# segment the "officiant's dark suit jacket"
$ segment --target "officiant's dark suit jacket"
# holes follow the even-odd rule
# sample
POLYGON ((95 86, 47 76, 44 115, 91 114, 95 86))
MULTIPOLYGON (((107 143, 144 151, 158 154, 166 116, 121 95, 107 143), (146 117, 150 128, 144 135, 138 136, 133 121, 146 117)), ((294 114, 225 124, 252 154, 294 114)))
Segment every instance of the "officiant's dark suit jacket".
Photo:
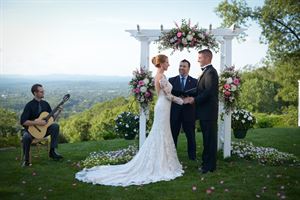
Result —
MULTIPOLYGON (((183 119, 183 121, 195 121, 195 105, 193 104, 189 104, 179 105, 175 103, 172 103, 171 110, 171 121, 178 121, 181 116, 183 119)), ((169 79, 169 82, 173 85, 172 94, 176 96, 174 91, 180 91, 181 89, 180 77, 179 75, 169 79)), ((197 79, 194 78, 190 76, 188 76, 186 82, 184 90, 185 91, 189 90, 193 88, 196 88, 197 84, 197 79)))
POLYGON ((218 74, 215 68, 211 65, 210 65, 206 67, 206 68, 198 79, 197 88, 197 92, 198 94, 195 99, 196 107, 196 119, 205 120, 217 120, 218 118, 218 87, 219 79, 218 74))

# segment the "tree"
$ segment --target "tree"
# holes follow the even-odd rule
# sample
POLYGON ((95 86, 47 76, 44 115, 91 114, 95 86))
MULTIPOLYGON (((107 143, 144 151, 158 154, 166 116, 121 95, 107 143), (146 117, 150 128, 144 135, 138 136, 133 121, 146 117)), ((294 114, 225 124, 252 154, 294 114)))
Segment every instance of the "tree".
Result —
POLYGON ((261 42, 268 44, 269 48, 269 54, 274 58, 278 58, 285 53, 289 53, 299 51, 300 43, 299 32, 300 34, 300 2, 295 0, 265 0, 263 7, 250 8, 244 0, 233 0, 229 2, 225 0, 219 4, 215 11, 216 11, 217 15, 223 19, 222 26, 230 26, 235 23, 238 26, 249 26, 250 21, 252 20, 258 23, 262 29, 261 42))

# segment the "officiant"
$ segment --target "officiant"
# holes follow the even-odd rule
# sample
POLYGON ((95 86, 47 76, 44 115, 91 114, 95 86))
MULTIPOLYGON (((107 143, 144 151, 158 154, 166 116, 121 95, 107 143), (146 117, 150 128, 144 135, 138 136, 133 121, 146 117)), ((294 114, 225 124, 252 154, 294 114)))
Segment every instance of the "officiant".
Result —
MULTIPOLYGON (((171 112, 170 121, 172 134, 173 138, 176 148, 177 148, 177 143, 179 134, 182 128, 186 136, 187 140, 187 148, 188 156, 190 160, 196 160, 196 151, 195 128, 195 104, 189 104, 179 105, 175 103, 172 103, 171 108, 171 112)), ((179 75, 169 78, 169 82, 173 85, 172 94, 179 97, 195 96, 195 89, 197 85, 197 79, 193 78, 194 77, 189 76, 190 66, 190 62, 185 59, 180 62, 179 69, 179 75)))

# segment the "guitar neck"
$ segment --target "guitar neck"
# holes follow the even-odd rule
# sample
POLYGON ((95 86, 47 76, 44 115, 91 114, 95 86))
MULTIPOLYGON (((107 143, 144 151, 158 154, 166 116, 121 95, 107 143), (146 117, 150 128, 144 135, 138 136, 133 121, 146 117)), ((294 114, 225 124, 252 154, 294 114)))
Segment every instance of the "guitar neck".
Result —
POLYGON ((64 101, 61 101, 47 116, 45 119, 47 121, 52 117, 54 117, 54 115, 58 110, 59 106, 63 105, 64 103, 64 101))

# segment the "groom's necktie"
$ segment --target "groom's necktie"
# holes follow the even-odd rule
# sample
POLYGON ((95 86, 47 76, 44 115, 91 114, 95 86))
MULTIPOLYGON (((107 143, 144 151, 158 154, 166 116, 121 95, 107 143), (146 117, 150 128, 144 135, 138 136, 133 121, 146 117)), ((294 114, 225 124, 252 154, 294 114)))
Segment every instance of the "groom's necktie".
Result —
POLYGON ((181 77, 181 87, 182 91, 183 91, 185 87, 184 83, 185 77, 181 77))

